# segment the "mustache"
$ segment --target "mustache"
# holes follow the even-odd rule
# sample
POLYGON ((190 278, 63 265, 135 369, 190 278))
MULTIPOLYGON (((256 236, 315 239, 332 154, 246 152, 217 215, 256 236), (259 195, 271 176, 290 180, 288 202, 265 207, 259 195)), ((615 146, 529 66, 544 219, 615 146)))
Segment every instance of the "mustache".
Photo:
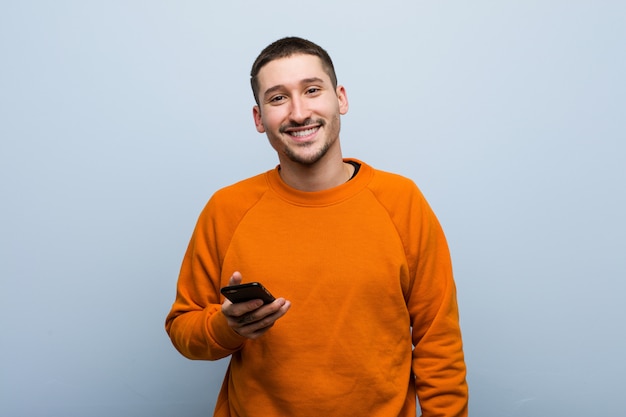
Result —
POLYGON ((326 123, 323 119, 319 119, 315 120, 311 118, 307 118, 301 123, 297 123, 292 121, 286 124, 282 125, 281 125, 279 129, 280 133, 285 133, 286 130, 289 129, 297 128, 301 128, 313 125, 319 125, 320 127, 325 125, 326 123))

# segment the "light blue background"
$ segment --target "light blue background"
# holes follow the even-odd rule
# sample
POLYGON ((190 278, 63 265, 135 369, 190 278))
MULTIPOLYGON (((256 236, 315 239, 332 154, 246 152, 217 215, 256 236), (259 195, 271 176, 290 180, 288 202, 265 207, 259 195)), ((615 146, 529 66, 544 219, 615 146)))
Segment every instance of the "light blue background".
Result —
POLYGON ((210 416, 226 363, 188 362, 173 349, 162 325, 174 297, 178 268, 199 211, 215 189, 273 167, 278 162, 265 137, 254 130, 248 75, 252 61, 265 45, 284 35, 300 35, 322 44, 333 56, 341 84, 345 84, 352 108, 343 121, 343 153, 415 179, 428 198, 446 230, 454 260, 471 392, 471 416, 623 416, 626 412, 625 250, 626 176, 626 4, 622 1, 330 1, 303 3, 290 1, 4 1, 0 3, 0 330, 0 415, 7 417, 210 416))

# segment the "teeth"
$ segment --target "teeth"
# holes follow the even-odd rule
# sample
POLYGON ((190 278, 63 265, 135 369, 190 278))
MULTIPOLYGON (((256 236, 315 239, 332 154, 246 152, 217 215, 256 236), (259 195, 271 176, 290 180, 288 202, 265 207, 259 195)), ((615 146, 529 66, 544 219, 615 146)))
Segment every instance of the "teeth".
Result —
POLYGON ((292 136, 299 137, 303 137, 309 135, 313 133, 318 129, 316 128, 313 128, 305 130, 290 132, 291 137, 292 136))

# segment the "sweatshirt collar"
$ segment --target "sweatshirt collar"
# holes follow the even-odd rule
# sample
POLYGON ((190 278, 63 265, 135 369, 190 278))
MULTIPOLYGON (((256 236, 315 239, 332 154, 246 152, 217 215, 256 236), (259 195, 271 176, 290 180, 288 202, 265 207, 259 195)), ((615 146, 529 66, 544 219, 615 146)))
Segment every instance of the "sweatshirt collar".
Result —
POLYGON ((311 192, 298 190, 289 186, 281 179, 278 166, 266 173, 266 177, 269 187, 273 191, 282 199, 292 204, 303 206, 319 207, 331 205, 339 203, 353 196, 364 189, 370 181, 374 171, 370 166, 357 159, 349 158, 351 159, 344 159, 344 162, 352 161, 357 163, 361 166, 359 171, 355 177, 343 184, 326 190, 316 191, 311 192))

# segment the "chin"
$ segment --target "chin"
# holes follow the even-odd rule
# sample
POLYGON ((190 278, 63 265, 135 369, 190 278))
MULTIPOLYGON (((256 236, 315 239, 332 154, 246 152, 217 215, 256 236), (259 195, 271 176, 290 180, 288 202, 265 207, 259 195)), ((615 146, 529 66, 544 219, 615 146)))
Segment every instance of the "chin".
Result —
POLYGON ((326 154, 328 149, 326 148, 312 154, 303 154, 295 152, 287 151, 287 157, 293 162, 305 165, 312 165, 320 161, 326 154))

